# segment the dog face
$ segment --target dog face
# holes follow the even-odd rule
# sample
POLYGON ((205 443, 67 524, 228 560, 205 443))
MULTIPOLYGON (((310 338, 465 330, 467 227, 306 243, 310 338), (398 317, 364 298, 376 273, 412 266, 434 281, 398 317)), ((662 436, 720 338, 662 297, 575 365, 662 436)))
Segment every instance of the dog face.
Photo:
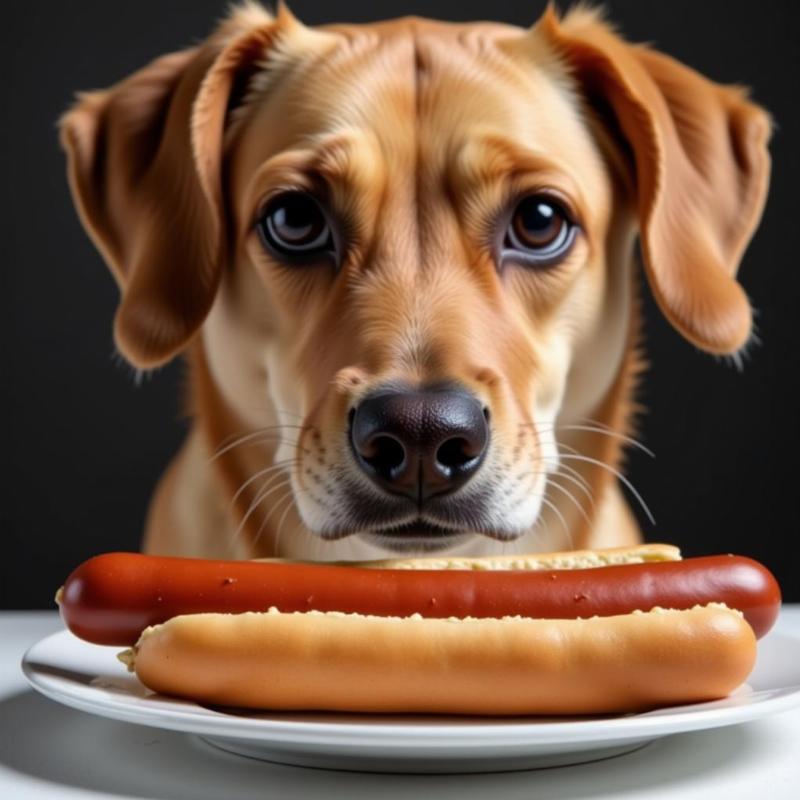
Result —
POLYGON ((750 306, 732 274, 762 209, 767 179, 767 118, 738 91, 717 86, 663 56, 625 44, 591 13, 577 11, 561 23, 550 10, 530 32, 496 24, 454 25, 410 18, 376 25, 305 28, 283 9, 275 20, 249 5, 239 11, 203 47, 160 60, 108 92, 89 95, 64 120, 72 183, 82 216, 124 290, 115 330, 120 349, 137 366, 163 363, 194 339, 221 404, 240 430, 283 426, 269 449, 269 461, 289 472, 294 501, 305 528, 328 540, 357 534, 392 550, 444 548, 474 533, 506 541, 531 530, 539 518, 548 476, 559 467, 554 426, 593 415, 616 379, 630 338, 630 258, 638 232, 653 293, 672 324, 696 345, 715 353, 736 352, 750 333, 750 306))
MULTIPOLYGON (((467 530, 509 539, 530 528, 537 518, 546 476, 557 464, 551 437, 537 438, 532 421, 552 426, 561 403, 577 339, 596 329, 602 317, 607 276, 604 245, 610 226, 613 186, 602 152, 572 99, 561 87, 562 70, 550 75, 535 56, 529 68, 499 47, 513 32, 500 26, 475 28, 416 22, 327 31, 311 46, 316 58, 288 55, 296 69, 269 77, 231 131, 231 198, 237 233, 237 269, 244 287, 226 313, 212 313, 207 338, 212 364, 223 371, 239 341, 258 341, 254 355, 269 353, 267 368, 274 407, 301 411, 306 429, 285 441, 275 456, 280 461, 297 456, 293 477, 298 506, 308 527, 329 537, 414 524, 415 532, 370 533, 396 549, 411 540, 417 548, 425 527, 442 547, 467 530), (293 215, 297 230, 309 229, 307 250, 281 247, 276 226, 293 215), (240 326, 242 304, 251 306, 245 318, 270 320, 268 334, 240 326), (412 464, 424 474, 404 474, 412 464), (417 415, 404 426, 402 414, 417 415)), ((613 360, 626 334, 626 317, 620 312, 604 333, 613 360)), ((613 376, 613 368, 594 384, 595 398, 586 398, 588 414, 613 376)), ((236 380, 231 374, 217 376, 221 386, 236 380)), ((282 424, 298 422, 277 412, 282 424)))

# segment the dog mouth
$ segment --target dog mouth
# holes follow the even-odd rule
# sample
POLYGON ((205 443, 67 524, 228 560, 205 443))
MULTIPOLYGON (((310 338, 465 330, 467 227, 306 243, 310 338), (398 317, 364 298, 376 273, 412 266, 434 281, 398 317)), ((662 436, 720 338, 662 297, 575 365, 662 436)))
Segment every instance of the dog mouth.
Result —
POLYGON ((366 494, 357 486, 351 486, 349 493, 348 515, 335 525, 326 525, 319 533, 322 539, 330 541, 354 536, 382 549, 397 552, 433 552, 462 546, 472 539, 480 540, 484 538, 501 542, 509 542, 519 537, 523 532, 519 526, 497 526, 493 523, 497 515, 486 513, 493 508, 491 492, 487 489, 474 491, 469 497, 434 496, 428 499, 423 510, 406 498, 385 498, 383 503, 376 503, 376 498, 366 494))
POLYGON ((471 535, 470 531, 449 528, 426 522, 420 519, 403 524, 390 527, 363 531, 360 535, 371 540, 382 547, 397 552, 407 552, 412 550, 430 552, 453 546, 455 541, 471 535))

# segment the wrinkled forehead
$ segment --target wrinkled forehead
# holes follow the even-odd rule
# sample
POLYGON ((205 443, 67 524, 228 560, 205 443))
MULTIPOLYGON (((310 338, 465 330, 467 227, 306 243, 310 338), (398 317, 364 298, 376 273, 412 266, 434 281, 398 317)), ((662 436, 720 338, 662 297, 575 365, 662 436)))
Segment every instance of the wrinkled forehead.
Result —
POLYGON ((368 163, 380 162, 381 172, 399 185, 423 171, 444 171, 466 181, 479 180, 487 169, 539 168, 557 170, 584 193, 591 193, 599 176, 598 153, 572 87, 568 72, 543 41, 523 29, 487 23, 461 25, 410 18, 375 25, 304 28, 280 40, 252 81, 242 109, 237 110, 240 126, 233 155, 241 174, 250 174, 275 156, 301 152, 338 172, 364 172, 368 163))

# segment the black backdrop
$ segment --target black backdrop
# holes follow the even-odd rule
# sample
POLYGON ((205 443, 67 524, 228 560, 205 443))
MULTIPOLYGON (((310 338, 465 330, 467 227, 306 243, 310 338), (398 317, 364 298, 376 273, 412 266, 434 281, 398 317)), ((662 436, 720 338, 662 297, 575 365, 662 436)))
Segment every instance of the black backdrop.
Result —
MULTIPOLYGON (((61 4, 44 1, 4 9, 0 37, 3 113, 0 117, 2 236, 3 448, 6 466, 1 505, 0 608, 52 607, 53 591, 76 563, 100 551, 137 548, 149 493, 186 429, 179 417, 180 364, 173 364, 135 386, 131 369, 114 360, 110 326, 117 298, 115 285, 79 225, 68 196, 54 124, 75 90, 107 86, 159 55, 202 39, 225 8, 224 0, 84 0, 61 4)), ((733 551, 758 557, 776 572, 788 600, 800 601, 793 558, 797 533, 797 403, 794 380, 798 363, 798 182, 798 3, 774 0, 608 0, 608 12, 629 39, 650 42, 718 81, 750 84, 756 99, 772 112, 778 127, 772 145, 775 174, 763 223, 744 259, 740 275, 756 309, 761 344, 741 372, 693 349, 668 327, 647 297, 647 346, 652 366, 640 394, 649 411, 642 424, 643 439, 658 455, 654 461, 632 452, 629 474, 652 508, 658 525, 642 522, 648 540, 674 541, 689 555, 733 551)), ((455 20, 490 18, 527 26, 537 18, 545 3, 467 0, 393 0, 389 2, 294 0, 292 11, 305 22, 363 21, 412 13, 455 20)))

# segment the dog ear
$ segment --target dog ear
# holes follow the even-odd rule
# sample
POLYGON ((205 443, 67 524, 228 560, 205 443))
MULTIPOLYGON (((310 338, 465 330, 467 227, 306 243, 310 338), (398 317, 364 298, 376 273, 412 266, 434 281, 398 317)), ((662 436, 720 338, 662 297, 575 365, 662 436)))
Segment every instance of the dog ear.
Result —
POLYGON ((118 282, 122 296, 113 327, 118 348, 130 362, 141 369, 159 366, 181 351, 203 321, 215 297, 225 255, 224 207, 221 180, 222 139, 229 103, 245 74, 264 54, 278 23, 263 10, 250 5, 241 8, 202 46, 163 56, 108 90, 85 93, 61 121, 61 142, 67 153, 69 183, 81 220, 118 282))
POLYGON ((594 109, 609 118, 632 155, 642 250, 647 276, 658 305, 674 327, 695 345, 714 354, 734 353, 746 343, 751 329, 751 309, 746 295, 735 279, 739 261, 761 215, 769 182, 769 158, 766 146, 770 133, 770 120, 765 111, 747 100, 743 88, 716 84, 678 62, 647 47, 625 43, 593 11, 579 8, 560 22, 550 6, 533 30, 543 35, 567 63, 594 109))

